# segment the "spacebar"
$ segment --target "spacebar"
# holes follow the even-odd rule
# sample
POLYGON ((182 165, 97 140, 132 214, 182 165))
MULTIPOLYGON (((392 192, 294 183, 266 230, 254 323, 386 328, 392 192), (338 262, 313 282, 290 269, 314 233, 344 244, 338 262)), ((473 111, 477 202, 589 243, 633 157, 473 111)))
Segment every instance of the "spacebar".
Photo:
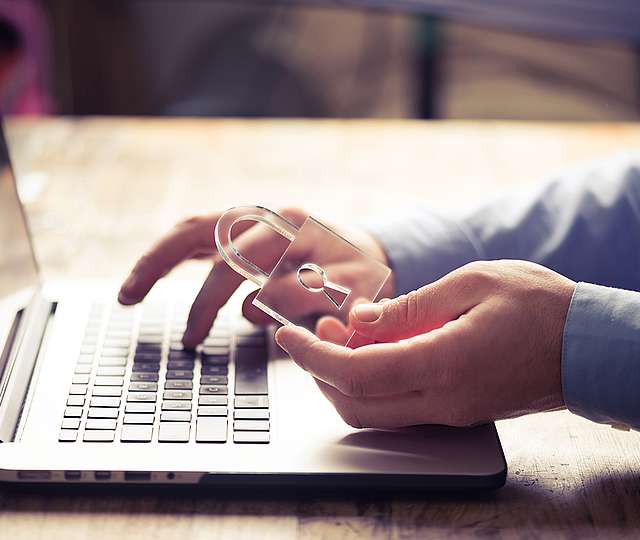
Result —
POLYGON ((235 365, 235 395, 268 395, 267 380, 267 356, 265 348, 247 347, 238 347, 236 350, 235 365))

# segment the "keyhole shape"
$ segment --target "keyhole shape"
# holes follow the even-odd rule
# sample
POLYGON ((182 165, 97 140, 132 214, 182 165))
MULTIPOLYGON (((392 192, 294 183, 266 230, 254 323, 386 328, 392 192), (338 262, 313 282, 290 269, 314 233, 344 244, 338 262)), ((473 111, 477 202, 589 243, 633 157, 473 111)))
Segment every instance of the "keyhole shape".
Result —
POLYGON ((351 289, 330 281, 325 271, 319 266, 313 263, 305 263, 297 270, 297 280, 307 291, 314 293, 323 293, 339 311, 346 301, 351 291, 351 289), (309 280, 305 281, 304 275, 305 271, 313 273, 320 278, 321 284, 314 283, 309 280))

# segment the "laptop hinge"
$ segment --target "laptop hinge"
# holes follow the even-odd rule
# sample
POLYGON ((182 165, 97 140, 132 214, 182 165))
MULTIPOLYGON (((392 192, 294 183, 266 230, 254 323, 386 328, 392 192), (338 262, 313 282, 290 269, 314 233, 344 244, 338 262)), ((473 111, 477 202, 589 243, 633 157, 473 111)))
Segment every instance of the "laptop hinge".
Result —
POLYGON ((42 341, 48 322, 55 305, 45 299, 37 292, 20 318, 16 320, 11 342, 7 344, 8 349, 6 363, 0 384, 0 442, 8 442, 13 439, 20 417, 42 341))

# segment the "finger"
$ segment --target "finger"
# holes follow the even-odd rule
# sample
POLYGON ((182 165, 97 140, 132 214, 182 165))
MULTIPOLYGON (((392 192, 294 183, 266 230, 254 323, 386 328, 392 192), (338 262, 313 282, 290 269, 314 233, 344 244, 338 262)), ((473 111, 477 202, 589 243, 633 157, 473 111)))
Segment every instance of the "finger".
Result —
POLYGON ((447 358, 455 359, 467 353, 462 349, 465 332, 456 332, 456 328, 466 324, 460 320, 438 331, 398 343, 379 343, 355 349, 351 349, 320 340, 313 334, 303 328, 290 325, 280 328, 275 335, 277 343, 287 351, 294 361, 316 378, 329 384, 347 396, 355 397, 397 394, 434 388, 446 381, 456 362, 446 362, 447 358))
POLYGON ((260 291, 259 289, 248 294, 244 300, 242 306, 242 315, 250 322, 257 325, 264 326, 274 322, 273 318, 252 303, 255 298, 260 291))
POLYGON ((485 292, 483 287, 467 273, 462 271, 455 271, 433 283, 389 301, 384 302, 356 305, 349 315, 350 323, 358 333, 380 342, 396 341, 409 338, 441 327, 446 323, 456 319, 478 304, 484 296, 485 292))
POLYGON ((316 379, 316 383, 323 394, 332 404, 343 420, 349 425, 355 428, 369 428, 388 429, 404 427, 427 423, 443 423, 439 408, 425 407, 424 397, 419 392, 413 392, 400 395, 388 396, 355 398, 344 395, 338 390, 322 381, 316 379))
MULTIPOLYGON (((242 282, 244 278, 229 266, 217 255, 214 259, 213 268, 207 277, 191 308, 183 338, 183 342, 186 347, 193 347, 199 344, 206 336, 218 312, 242 282)), ((268 228, 261 226, 255 226, 240 235, 233 244, 244 256, 263 269, 271 266, 277 261, 288 244, 286 239, 268 228)))
POLYGON ((184 347, 193 348, 202 342, 207 335, 221 307, 225 304, 229 297, 242 282, 243 278, 232 270, 225 264, 219 261, 214 264, 211 270, 191 306, 183 339, 184 347))
POLYGON ((318 320, 316 327, 316 334, 319 339, 339 345, 345 345, 351 334, 348 328, 337 318, 329 316, 325 316, 318 320))
MULTIPOLYGON (((158 242, 144 255, 139 259, 121 287, 118 297, 119 302, 126 305, 135 304, 144 298, 156 282, 183 261, 192 257, 201 257, 206 253, 211 254, 215 251, 212 234, 219 215, 215 214, 210 216, 192 218, 176 225, 167 235, 158 242)), ((241 232, 249 227, 250 223, 241 223, 238 230, 241 232)))

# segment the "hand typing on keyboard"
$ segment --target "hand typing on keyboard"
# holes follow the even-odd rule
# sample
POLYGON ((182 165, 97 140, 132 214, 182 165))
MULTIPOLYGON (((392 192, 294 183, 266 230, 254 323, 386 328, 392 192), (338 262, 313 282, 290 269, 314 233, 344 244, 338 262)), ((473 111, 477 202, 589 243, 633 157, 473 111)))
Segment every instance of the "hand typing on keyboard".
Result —
MULTIPOLYGON (((185 260, 197 258, 212 258, 213 267, 191 307, 183 340, 185 347, 194 347, 206 337, 220 309, 244 279, 225 264, 215 250, 213 232, 220 213, 208 216, 191 218, 175 226, 172 231, 151 248, 136 264, 122 286, 119 295, 120 304, 129 305, 141 302, 156 282, 185 260)), ((268 272, 278 260, 287 246, 285 239, 261 226, 243 222, 237 226, 238 235, 234 241, 239 250, 248 258, 268 272)), ((347 260, 330 260, 326 269, 357 292, 362 271, 356 262, 347 260)), ((375 239, 363 231, 355 231, 344 235, 368 254, 386 262, 385 254, 375 239)), ((244 316, 255 324, 268 324, 273 320, 251 304, 255 293, 244 300, 243 309, 244 316)), ((312 301, 295 302, 298 312, 291 315, 300 316, 322 313, 323 299, 318 296, 316 304, 312 301)), ((302 210, 290 209, 278 213, 299 227, 307 216, 302 210)), ((284 280, 283 293, 295 296, 299 290, 294 279, 290 279, 290 285, 284 280)), ((393 275, 382 292, 383 296, 390 296, 393 292, 393 275)), ((315 259, 330 258, 331 254, 321 254, 315 259)), ((311 245, 307 248, 313 253, 315 246, 311 245)))
POLYGON ((560 368, 563 329, 575 282, 548 269, 528 262, 506 260, 471 263, 407 295, 375 304, 355 305, 350 314, 350 329, 332 317, 321 319, 316 329, 317 337, 303 328, 292 325, 279 328, 275 339, 302 368, 308 371, 345 421, 352 426, 388 428, 422 424, 468 426, 540 411, 563 408, 560 368), (352 350, 343 346, 353 329, 364 344, 352 350))

